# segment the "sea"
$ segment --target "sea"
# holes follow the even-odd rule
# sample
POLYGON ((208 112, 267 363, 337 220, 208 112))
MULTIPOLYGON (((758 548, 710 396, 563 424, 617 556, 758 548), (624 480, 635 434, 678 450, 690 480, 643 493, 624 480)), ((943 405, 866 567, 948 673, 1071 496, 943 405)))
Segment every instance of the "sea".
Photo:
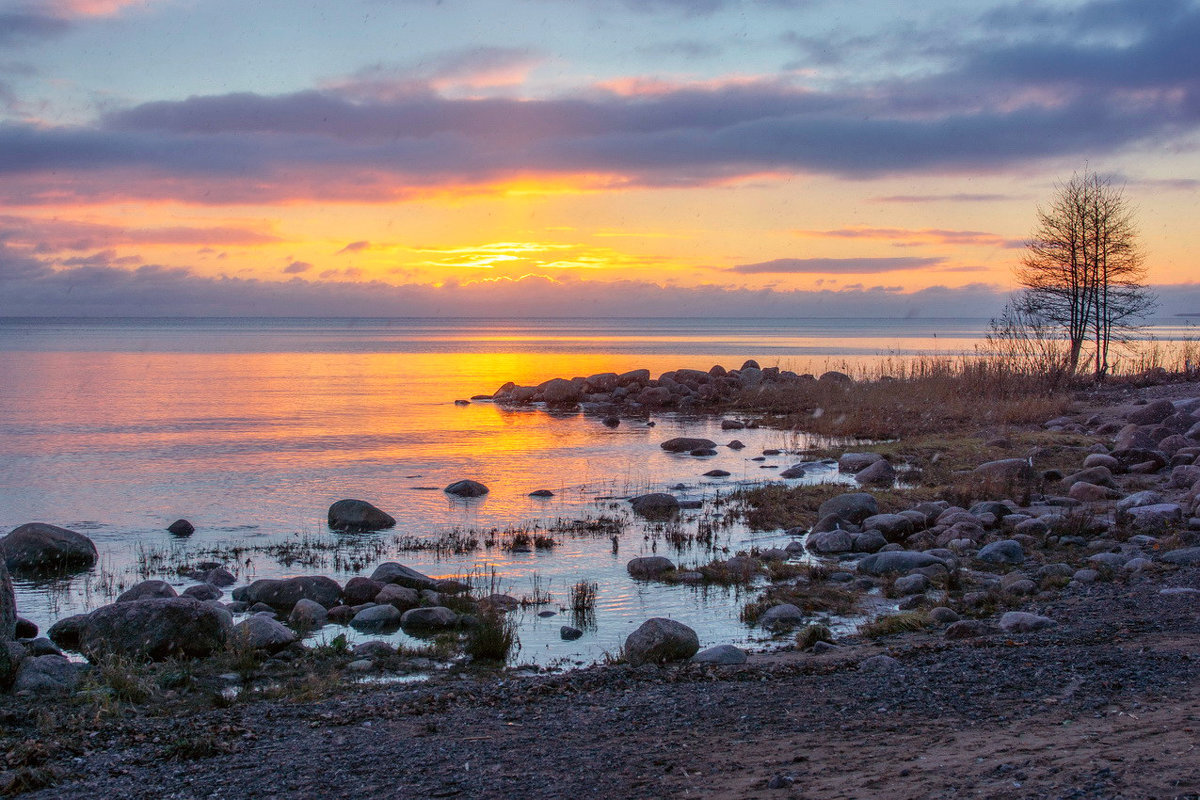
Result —
MULTIPOLYGON (((624 568, 630 558, 656 553, 688 567, 755 547, 782 546, 792 539, 785 531, 752 531, 716 510, 737 490, 770 482, 810 444, 803 431, 722 430, 719 419, 656 413, 607 428, 596 413, 504 408, 472 397, 493 392, 507 381, 533 385, 548 379, 645 368, 655 375, 676 368, 740 367, 746 359, 799 372, 860 371, 883 361, 973 352, 987 326, 981 319, 50 319, 0 318, 0 536, 24 522, 45 522, 79 531, 97 543, 98 565, 77 575, 16 579, 19 613, 44 629, 56 619, 110 603, 120 591, 145 578, 164 579, 183 591, 191 567, 206 561, 228 565, 242 585, 255 579, 325 573, 341 582, 395 560, 432 576, 465 579, 527 601, 517 613, 520 648, 513 661, 557 669, 590 664, 617 652, 629 632, 648 617, 673 617, 696 629, 703 645, 767 646, 770 638, 740 621, 746 590, 634 582, 624 568), (328 505, 342 498, 366 499, 398 519, 393 530, 351 534, 328 530, 328 505), (626 497, 667 490, 707 504, 672 526, 649 525, 630 515, 626 497), (704 459, 664 452, 660 442, 680 434, 746 444, 704 459), (460 478, 480 481, 491 489, 485 497, 462 501, 441 490, 460 478), (571 589, 582 582, 597 587, 593 613, 570 612, 571 589), (512 538, 523 532, 548 536, 553 548, 511 548, 512 538), (165 530, 178 517, 192 521, 196 533, 179 539, 165 530), (559 636, 562 625, 579 625, 585 636, 569 643, 559 636), (713 468, 730 472, 727 478, 704 477, 713 468), (534 490, 550 490, 552 498, 529 497, 534 490)), ((314 639, 336 635, 417 644, 403 630, 375 636, 327 626, 314 639)), ((845 481, 832 467, 788 484, 845 481)))

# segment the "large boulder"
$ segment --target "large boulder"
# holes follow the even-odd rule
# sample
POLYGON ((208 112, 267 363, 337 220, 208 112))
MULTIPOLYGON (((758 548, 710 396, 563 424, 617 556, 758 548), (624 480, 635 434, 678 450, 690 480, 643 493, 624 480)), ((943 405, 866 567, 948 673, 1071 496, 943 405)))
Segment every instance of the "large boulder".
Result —
POLYGON ((692 437, 677 437, 661 443, 660 447, 664 450, 675 453, 681 453, 704 449, 711 449, 716 447, 716 443, 709 439, 692 437))
POLYGON ((344 603, 349 606, 361 605, 373 601, 375 597, 384 586, 383 582, 360 576, 349 578, 343 589, 343 595, 344 603))
POLYGON ((805 544, 809 551, 818 554, 825 555, 843 553, 852 551, 854 542, 852 536, 848 532, 840 530, 810 533, 805 544))
POLYGON ((1056 622, 1051 618, 1027 612, 1015 611, 1009 611, 1002 615, 998 623, 1001 630, 1010 633, 1024 633, 1031 632, 1054 626, 1056 622))
POLYGON ((86 569, 92 566, 97 558, 97 550, 92 541, 80 533, 48 524, 35 522, 21 525, 0 540, 0 553, 10 571, 54 571, 86 569))
POLYGON ((654 579, 665 573, 676 569, 676 565, 664 556, 647 556, 632 559, 627 564, 627 570, 632 577, 645 580, 654 579))
POLYGON ((805 616, 804 612, 798 607, 789 603, 782 603, 772 607, 762 614, 758 621, 759 626, 769 630, 784 630, 795 627, 803 623, 805 616))
POLYGON ((678 513, 680 506, 678 499, 669 494, 660 492, 631 497, 629 501, 634 512, 640 516, 653 521, 660 521, 670 519, 678 513))
POLYGON ((12 640, 15 636, 16 626, 16 606, 15 595, 12 582, 4 561, 0 558, 0 643, 12 640))
POLYGON ((343 499, 332 504, 328 510, 328 524, 330 528, 337 530, 357 530, 361 531, 376 530, 393 527, 397 522, 393 517, 366 501, 354 499, 343 499))
POLYGON ((297 640, 297 635, 283 624, 265 615, 254 615, 233 626, 231 638, 235 643, 253 650, 262 650, 273 653, 285 648, 297 640))
POLYGON ((867 556, 857 563, 857 571, 867 574, 879 576, 890 573, 906 573, 912 570, 936 566, 946 567, 945 561, 923 552, 897 550, 880 552, 867 556))
POLYGON ((908 516, 897 514, 877 514, 863 520, 861 524, 864 531, 871 530, 879 531, 888 542, 900 542, 914 531, 916 526, 913 520, 908 516))
POLYGON ((235 589, 232 594, 233 600, 245 602, 252 606, 256 603, 263 603, 281 611, 290 611, 301 598, 317 602, 327 609, 340 604, 342 589, 336 581, 324 576, 300 576, 286 579, 258 579, 248 586, 235 589))
POLYGON ((857 473, 877 462, 883 460, 883 456, 877 453, 868 452, 856 453, 845 453, 838 459, 838 468, 840 472, 853 473, 857 473))
POLYGON ((325 625, 328 619, 328 612, 325 607, 314 601, 302 598, 294 606, 289 616, 288 621, 291 626, 299 630, 306 631, 315 630, 325 625))
POLYGON ((708 648, 695 654, 691 659, 691 663, 714 665, 739 665, 747 663, 747 652, 733 645, 724 644, 708 648))
POLYGON ((699 641, 696 632, 685 624, 667 618, 651 618, 628 636, 625 643, 625 654, 627 662, 635 666, 658 663, 688 660, 699 651, 699 641))
POLYGON ((1168 563, 1184 566, 1200 565, 1200 547, 1189 547, 1170 551, 1162 555, 1160 559, 1168 563))
POLYGON ((87 616, 78 633, 80 651, 92 661, 109 654, 116 654, 136 659, 162 660, 174 656, 205 657, 224 647, 229 634, 228 621, 217 609, 207 603, 185 597, 155 598, 123 603, 117 603, 97 609, 87 616))
POLYGON ((371 575, 370 580, 383 584, 395 584, 419 590, 434 588, 437 581, 411 568, 395 562, 386 562, 379 565, 371 575))
POLYGON ((480 497, 489 493, 488 487, 481 483, 473 480, 463 479, 452 483, 445 487, 444 492, 457 497, 470 498, 480 497))
POLYGON ((47 635, 55 644, 66 649, 78 650, 80 646, 80 636, 90 614, 85 613, 73 615, 59 619, 48 629, 47 635))
POLYGON ((861 492, 843 494, 832 498, 820 504, 817 515, 819 519, 830 515, 834 515, 843 520, 856 524, 879 513, 878 503, 872 494, 861 492))

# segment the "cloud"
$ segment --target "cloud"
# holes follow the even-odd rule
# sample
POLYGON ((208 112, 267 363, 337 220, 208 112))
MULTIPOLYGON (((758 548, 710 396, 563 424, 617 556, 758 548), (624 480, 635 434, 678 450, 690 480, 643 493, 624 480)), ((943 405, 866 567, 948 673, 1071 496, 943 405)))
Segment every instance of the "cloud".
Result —
POLYGON ((306 272, 313 269, 313 264, 306 262, 297 260, 290 263, 281 270, 285 274, 298 274, 306 272))
POLYGON ((0 11, 0 47, 15 45, 59 35, 69 29, 70 24, 64 20, 40 12, 28 11, 4 12, 0 11))
POLYGON ((1011 239, 987 232, 927 228, 923 229, 883 228, 858 226, 828 230, 805 230, 797 231, 798 235, 811 238, 856 239, 879 240, 890 241, 901 246, 912 246, 928 244, 989 246, 1013 249, 1024 247, 1026 242, 1022 239, 1011 239))
POLYGON ((174 226, 153 228, 131 228, 57 218, 49 219, 4 215, 0 215, 0 236, 13 243, 27 246, 39 253, 73 250, 77 251, 125 245, 201 245, 242 246, 279 242, 279 237, 265 231, 249 227, 227 226, 198 227, 186 226, 174 226))
POLYGON ((884 203, 916 204, 931 203, 983 203, 1000 202, 1015 199, 1012 195, 993 193, 952 193, 950 194, 901 195, 894 195, 872 198, 869 202, 884 203))
POLYGON ((728 271, 743 274, 793 274, 797 273, 814 274, 867 274, 920 269, 937 266, 946 260, 940 257, 925 257, 871 258, 786 258, 732 267, 728 271))
POLYGON ((362 240, 364 241, 356 241, 348 244, 336 252, 335 255, 359 252, 367 249, 371 246, 369 241, 362 240))
MULTIPOLYGON (((1111 35, 1097 22, 1095 36, 1067 40, 1061 26, 1041 38, 1018 34, 949 42, 937 55, 945 63, 914 76, 844 82, 813 88, 790 76, 684 84, 632 77, 612 83, 623 91, 588 85, 553 96, 487 96, 476 91, 518 80, 541 57, 530 49, 489 47, 443 53, 416 64, 375 67, 315 90, 273 95, 239 93, 152 102, 108 112, 87 125, 70 127, 12 123, 0 126, 0 202, 46 203, 55 198, 170 199, 201 203, 254 203, 309 199, 385 202, 412 199, 437 189, 480 190, 516 179, 532 185, 544 178, 589 189, 716 185, 766 174, 825 174, 857 179, 899 174, 977 172, 1059 158, 1095 157, 1148 142, 1167 148, 1200 130, 1200 60, 1193 55, 1200 36, 1200 8, 1155 0, 1144 23, 1111 35)), ((884 202, 981 202, 994 196, 962 194, 937 196, 891 196, 884 202)), ((1083 4, 1077 13, 1099 19, 1110 5, 1133 13, 1127 2, 1083 4)), ((704 0, 698 8, 722 8, 725 0, 704 0)))

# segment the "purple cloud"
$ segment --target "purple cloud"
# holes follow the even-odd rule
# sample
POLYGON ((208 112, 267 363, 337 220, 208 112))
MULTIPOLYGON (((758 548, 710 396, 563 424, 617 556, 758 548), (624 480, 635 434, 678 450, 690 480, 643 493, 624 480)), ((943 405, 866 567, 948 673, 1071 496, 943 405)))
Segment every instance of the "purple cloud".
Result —
POLYGON ((732 267, 727 271, 744 274, 871 274, 896 271, 920 269, 937 266, 946 260, 940 257, 901 257, 885 258, 786 258, 732 267))
POLYGON ((311 263, 296 260, 290 263, 281 270, 285 274, 298 274, 306 272, 314 268, 311 263))

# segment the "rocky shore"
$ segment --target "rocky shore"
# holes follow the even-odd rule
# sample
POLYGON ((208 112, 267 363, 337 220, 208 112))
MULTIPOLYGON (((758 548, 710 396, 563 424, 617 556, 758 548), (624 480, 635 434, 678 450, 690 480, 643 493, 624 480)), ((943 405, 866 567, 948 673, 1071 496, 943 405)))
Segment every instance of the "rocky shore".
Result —
MULTIPOLYGON (((379 641, 350 648, 312 648, 301 637, 326 625, 439 632, 460 643, 496 626, 517 600, 387 563, 342 585, 322 575, 257 581, 222 599, 233 578, 223 564, 211 563, 182 597, 162 581, 146 581, 90 614, 58 621, 43 639, 15 614, 10 587, 0 571, 0 684, 8 689, 2 739, 10 754, 0 784, 10 792, 43 787, 43 795, 161 793, 165 758, 181 776, 176 796, 288 796, 326 792, 348 780, 410 796, 551 797, 577 791, 606 796, 796 796, 1195 797, 1200 775, 1194 753, 1200 647, 1200 384, 1178 383, 1076 398, 1069 412, 1038 427, 1039 446, 961 469, 945 497, 908 498, 903 479, 919 467, 892 453, 854 449, 839 453, 837 469, 856 478, 861 491, 799 486, 794 493, 817 493, 810 522, 788 528, 788 546, 738 554, 687 570, 660 555, 629 560, 630 581, 745 583, 757 591, 742 616, 784 647, 759 655, 725 645, 700 651, 695 632, 676 620, 650 619, 627 638, 616 664, 557 676, 436 669, 430 653, 409 656, 379 641), (70 707, 104 705, 88 744, 68 740, 69 719, 43 732, 37 706, 55 696, 70 707), (157 684, 132 693, 113 682, 114 662, 192 664, 176 684, 174 666, 149 673, 157 684), (329 699, 253 699, 320 667, 329 699), (884 610, 854 635, 836 637, 820 622, 826 615, 870 604, 884 610), (300 755, 331 740, 357 764, 318 767, 300 755), (435 675, 424 686, 361 686, 362 677, 396 678, 415 671, 435 675), (247 771, 266 757, 281 764, 269 777, 247 771), (91 668, 64 659, 62 647, 86 655, 91 668)), ((736 382, 812 380, 746 365, 731 374, 675 374, 653 386, 644 372, 501 389, 499 402, 621 402, 637 409, 669 394, 676 409, 705 402, 736 382)), ((82 535, 34 522, 0 539, 0 553, 11 570, 91 564, 82 535)), ((331 528, 383 529, 395 519, 364 501, 345 500, 329 508, 331 528)), ((634 513, 667 521, 686 510, 670 492, 628 498, 634 513)), ((663 449, 703 455, 715 442, 664 440, 663 449)), ((1014 450, 1015 431, 990 441, 991 450, 1014 450)))

